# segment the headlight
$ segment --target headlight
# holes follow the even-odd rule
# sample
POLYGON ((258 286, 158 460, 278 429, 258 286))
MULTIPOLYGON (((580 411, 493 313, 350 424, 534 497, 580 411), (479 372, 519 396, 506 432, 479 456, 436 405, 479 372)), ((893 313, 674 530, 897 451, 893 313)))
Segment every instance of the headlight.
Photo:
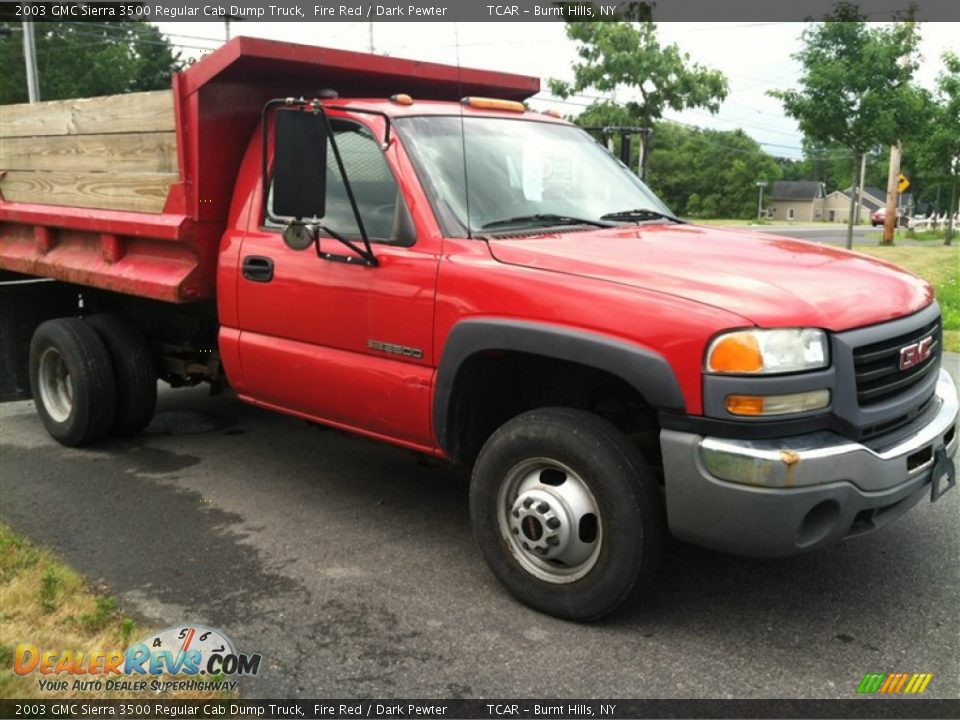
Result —
POLYGON ((754 329, 731 332, 719 336, 712 341, 706 355, 706 371, 713 373, 751 374, 768 374, 806 371, 827 367, 829 363, 827 337, 823 330, 800 328, 796 329, 754 329))

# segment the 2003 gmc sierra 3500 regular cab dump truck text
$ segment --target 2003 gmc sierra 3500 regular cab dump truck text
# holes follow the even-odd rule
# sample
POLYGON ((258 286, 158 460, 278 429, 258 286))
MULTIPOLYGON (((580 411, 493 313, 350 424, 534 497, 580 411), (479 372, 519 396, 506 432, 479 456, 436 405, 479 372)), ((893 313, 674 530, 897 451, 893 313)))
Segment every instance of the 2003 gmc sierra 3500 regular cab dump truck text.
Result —
POLYGON ((677 221, 642 182, 582 129, 521 104, 540 89, 533 78, 238 37, 174 78, 172 91, 2 108, 0 260, 4 275, 3 361, 14 386, 6 395, 33 396, 45 427, 59 442, 75 446, 141 430, 152 418, 158 384, 228 383, 242 400, 473 467, 469 502, 474 535, 494 575, 524 603, 562 618, 598 618, 640 594, 654 574, 666 533, 703 546, 754 556, 781 556, 822 548, 887 524, 924 499, 936 500, 955 483, 957 393, 941 362, 941 315, 929 284, 888 264, 823 246, 677 221))

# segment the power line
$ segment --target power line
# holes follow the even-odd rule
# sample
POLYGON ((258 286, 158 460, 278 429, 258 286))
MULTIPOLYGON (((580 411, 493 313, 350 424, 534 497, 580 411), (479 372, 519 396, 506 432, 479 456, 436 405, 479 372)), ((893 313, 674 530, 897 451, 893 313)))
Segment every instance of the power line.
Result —
MULTIPOLYGON (((815 156, 809 156, 804 148, 764 142, 752 137, 749 138, 762 147, 772 147, 790 150, 804 154, 800 157, 763 151, 768 155, 775 158, 790 160, 798 160, 825 161, 852 158, 852 154, 844 151, 839 151, 835 154, 815 156)), ((593 103, 585 103, 569 100, 540 96, 532 98, 533 101, 542 101, 557 104, 584 108, 591 107, 593 103)), ((713 141, 700 135, 695 135, 701 142, 733 152, 751 154, 756 151, 736 147, 713 141)), ((697 125, 669 118, 661 117, 661 121, 678 126, 703 132, 705 129, 697 125)), ((730 131, 716 130, 719 132, 732 132, 730 131)))
MULTIPOLYGON (((710 140, 702 135, 699 134, 694 136, 701 142, 733 152, 744 154, 753 154, 757 151, 744 148, 739 148, 710 140)), ((579 103, 574 101, 555 99, 544 97, 537 97, 532 100, 540 100, 565 105, 570 105, 580 107, 590 107, 592 104, 579 103)), ((698 126, 667 118, 661 118, 661 121, 691 129, 700 131, 703 129, 698 126)), ((749 138, 761 146, 766 145, 753 138, 749 138)), ((774 157, 778 157, 770 153, 765 153, 774 157)), ((802 149, 796 148, 790 148, 800 151, 802 149)))
MULTIPOLYGON (((709 117, 733 124, 744 125, 762 131, 790 137, 797 137, 797 132, 791 132, 752 122, 748 119, 737 116, 714 114, 699 110, 691 109, 690 112, 709 117)), ((572 93, 571 97, 585 98, 599 101, 614 102, 613 98, 585 93, 572 93)), ((743 103, 734 103, 746 108, 751 109, 751 107, 743 103)), ((773 117, 777 117, 771 113, 764 113, 773 117)), ((723 102, 733 102, 728 99, 723 102)), ((591 105, 586 103, 585 108, 591 105)))
POLYGON ((193 40, 211 42, 222 44, 223 38, 211 38, 172 32, 162 32, 154 26, 150 27, 106 25, 108 24, 89 22, 75 22, 67 21, 65 24, 78 27, 93 28, 98 28, 110 31, 118 31, 125 33, 147 34, 152 35, 157 34, 193 40))

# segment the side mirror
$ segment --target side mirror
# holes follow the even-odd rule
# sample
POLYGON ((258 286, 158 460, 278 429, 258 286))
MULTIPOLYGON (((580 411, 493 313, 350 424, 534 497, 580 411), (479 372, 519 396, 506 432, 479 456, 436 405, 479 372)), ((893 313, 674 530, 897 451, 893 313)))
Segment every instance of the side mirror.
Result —
POLYGON ((328 125, 322 113, 309 110, 278 109, 275 115, 273 183, 273 200, 272 215, 281 217, 306 218, 322 218, 325 214, 328 125))
POLYGON ((328 119, 319 100, 289 98, 268 100, 261 112, 261 174, 265 218, 273 222, 284 225, 283 240, 291 249, 302 250, 314 244, 318 257, 339 262, 352 262, 375 267, 378 263, 374 254, 328 119), (322 223, 326 210, 327 146, 329 142, 363 241, 362 247, 322 223), (322 251, 317 240, 319 228, 350 249, 355 255, 344 255, 322 251), (268 163, 268 113, 275 107, 274 126, 274 157, 272 183, 268 163))

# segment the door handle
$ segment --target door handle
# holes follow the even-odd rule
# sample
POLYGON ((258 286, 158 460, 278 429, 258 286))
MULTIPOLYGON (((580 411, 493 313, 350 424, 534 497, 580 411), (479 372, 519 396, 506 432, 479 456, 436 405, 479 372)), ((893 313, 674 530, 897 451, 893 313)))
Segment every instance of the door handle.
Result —
POLYGON ((273 279, 274 267, 272 259, 261 256, 248 256, 243 259, 242 266, 242 271, 243 277, 251 281, 264 283, 269 282, 273 279))

